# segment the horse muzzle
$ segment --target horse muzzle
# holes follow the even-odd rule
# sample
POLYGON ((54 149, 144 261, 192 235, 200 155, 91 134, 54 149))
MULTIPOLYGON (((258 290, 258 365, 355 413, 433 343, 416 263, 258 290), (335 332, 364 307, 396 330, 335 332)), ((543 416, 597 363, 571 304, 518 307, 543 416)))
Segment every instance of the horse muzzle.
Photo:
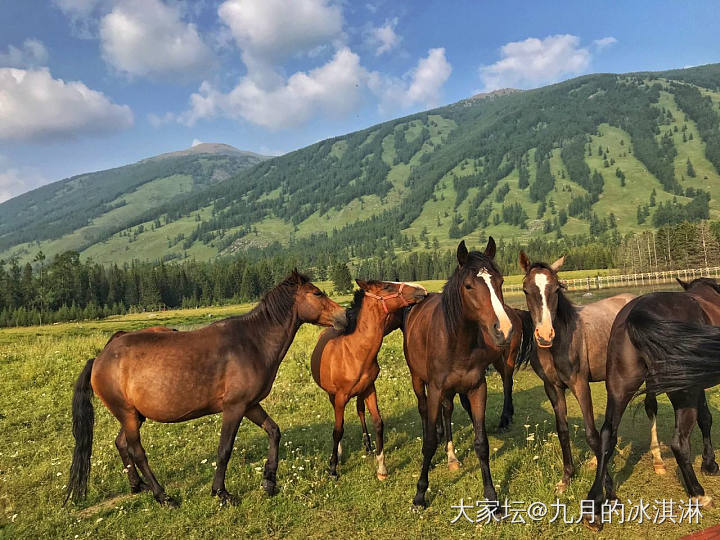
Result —
POLYGON ((534 334, 535 339, 537 344, 540 348, 548 348, 552 347, 555 334, 554 330, 552 327, 549 332, 548 337, 542 335, 536 327, 534 334))

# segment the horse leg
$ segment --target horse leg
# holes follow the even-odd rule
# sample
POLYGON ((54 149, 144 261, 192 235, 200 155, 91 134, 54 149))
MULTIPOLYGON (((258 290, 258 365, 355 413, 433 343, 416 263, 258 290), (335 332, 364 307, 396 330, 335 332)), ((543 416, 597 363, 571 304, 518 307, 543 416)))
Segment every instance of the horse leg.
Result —
POLYGON ((115 444, 124 466, 124 472, 127 474, 131 489, 131 493, 138 493, 142 491, 148 491, 150 488, 148 484, 140 477, 133 461, 128 452, 128 445, 124 430, 121 428, 115 440, 115 444))
POLYGON ((580 406, 583 417, 584 428, 587 442, 593 453, 593 455, 587 464, 589 468, 595 468, 597 465, 597 454, 600 449, 600 439, 599 434, 595 425, 591 394, 588 380, 576 381, 572 388, 573 392, 580 406))
POLYGON ((651 423, 651 439, 650 448, 653 459, 653 467, 656 474, 660 475, 664 475, 667 471, 661 455, 660 447, 657 435, 657 402, 656 395, 648 392, 645 396, 644 405, 647 416, 651 423))
POLYGON ((276 474, 278 466, 279 443, 281 436, 280 430, 278 426, 259 404, 247 409, 245 416, 258 426, 265 430, 269 438, 268 456, 265 464, 263 478, 263 487, 267 494, 271 496, 276 494, 276 474))
POLYGON ((222 415, 222 424, 219 444, 218 447, 218 460, 211 491, 212 496, 218 496, 222 505, 228 504, 235 505, 240 501, 226 490, 225 481, 227 467, 232 451, 237 432, 245 412, 245 405, 224 409, 222 415))
POLYGON ((166 494, 164 489, 157 480, 152 471, 148 463, 145 451, 141 444, 139 428, 142 423, 136 411, 131 413, 126 415, 122 423, 122 428, 125 434, 128 453, 130 457, 140 470, 149 485, 155 499, 161 504, 172 506, 176 506, 179 504, 166 494))
POLYGON ((374 384, 372 384, 364 400, 372 418, 376 433, 376 456, 377 470, 376 475, 379 480, 383 480, 387 479, 388 473, 385 463, 384 448, 384 424, 378 407, 376 391, 374 384))
POLYGON ((372 453, 372 445, 368 431, 366 423, 365 414, 365 405, 364 401, 361 396, 357 396, 356 401, 356 405, 357 413, 361 422, 362 429, 363 435, 362 437, 364 446, 367 453, 372 453))
POLYGON ((571 449, 567 419, 567 412, 565 396, 565 389, 554 385, 548 382, 544 382, 545 391, 552 405, 555 414, 556 424, 556 429, 562 453, 563 465, 563 475, 561 480, 556 483, 556 491, 560 493, 565 491, 574 473, 574 467, 571 449))
POLYGON ((336 394, 333 401, 335 417, 335 422, 333 432, 333 447, 330 464, 329 474, 337 479, 337 464, 342 451, 340 445, 344 430, 344 413, 347 402, 347 397, 336 394))
POLYGON ((720 468, 715 460, 714 451, 711 439, 712 417, 708 407, 704 390, 699 397, 698 410, 698 417, 697 421, 703 436, 703 458, 701 468, 701 472, 708 475, 716 475, 720 472, 720 468))
POLYGON ((688 493, 691 497, 696 498, 701 506, 710 506, 712 502, 711 498, 705 495, 704 490, 697 479, 690 460, 690 436, 695 423, 698 419, 698 411, 697 406, 702 389, 691 388, 687 390, 669 393, 668 396, 675 410, 675 432, 672 440, 671 447, 685 484, 688 493))
POLYGON ((427 414, 428 408, 424 382, 419 378, 415 376, 412 376, 411 381, 413 390, 416 396, 418 405, 418 411, 420 415, 423 435, 423 441, 425 438, 426 427, 427 421, 427 414))
POLYGON ((470 403, 468 398, 466 394, 464 393, 459 393, 460 401, 462 406, 465 410, 466 411, 471 422, 471 424, 473 420, 472 417, 472 412, 470 403))
POLYGON ((493 364, 501 377, 503 384, 503 392, 504 398, 503 407, 498 427, 498 431, 506 431, 512 422, 514 412, 514 408, 512 399, 513 377, 512 369, 505 363, 505 358, 503 356, 493 364))
POLYGON ((441 404, 443 398, 442 391, 438 388, 431 384, 428 387, 427 410, 427 429, 424 430, 422 450, 423 456, 423 462, 421 471, 417 486, 417 490, 413 500, 414 505, 420 507, 426 506, 425 494, 429 485, 428 475, 431 462, 437 448, 437 432, 433 428, 437 421, 441 404))
POLYGON ((454 408, 454 395, 448 395, 446 399, 443 400, 442 419, 444 427, 444 433, 446 440, 446 451, 448 462, 448 468, 452 471, 458 471, 461 465, 454 451, 454 445, 452 437, 452 416, 454 408))
POLYGON ((487 383, 484 376, 478 387, 471 390, 468 394, 471 406, 475 436, 474 441, 474 448, 480 463, 484 489, 483 494, 486 501, 495 501, 495 507, 494 512, 500 513, 500 506, 497 500, 497 494, 492 479, 489 463, 489 444, 485 424, 485 414, 487 398, 487 383))

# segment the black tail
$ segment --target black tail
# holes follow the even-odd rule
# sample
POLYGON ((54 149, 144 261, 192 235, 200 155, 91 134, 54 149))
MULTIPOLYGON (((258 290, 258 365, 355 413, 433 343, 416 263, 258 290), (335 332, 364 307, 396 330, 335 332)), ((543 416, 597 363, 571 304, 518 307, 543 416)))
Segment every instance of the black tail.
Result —
POLYGON ((536 352, 536 346, 534 336, 534 324, 529 311, 516 309, 515 311, 521 319, 522 323, 522 338, 521 345, 515 364, 515 371, 517 371, 520 367, 528 365, 531 359, 536 352))
POLYGON ((682 390, 693 387, 709 388, 720 383, 720 327, 708 325, 659 319, 643 309, 633 309, 627 319, 627 332, 632 343, 642 354, 646 361, 649 373, 646 381, 646 392, 658 394, 682 390))
POLYGON ((92 403, 93 391, 90 381, 94 359, 89 359, 75 384, 72 406, 73 427, 72 431, 76 442, 70 472, 70 476, 67 488, 67 494, 63 505, 71 498, 76 502, 85 498, 87 491, 87 485, 90 468, 94 425, 94 411, 92 403))

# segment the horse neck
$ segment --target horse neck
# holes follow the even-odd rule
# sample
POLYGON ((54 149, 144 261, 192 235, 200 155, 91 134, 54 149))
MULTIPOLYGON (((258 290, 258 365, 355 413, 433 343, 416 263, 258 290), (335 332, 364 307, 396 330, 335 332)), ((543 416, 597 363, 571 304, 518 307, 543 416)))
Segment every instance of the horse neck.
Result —
POLYGON ((374 357, 381 347, 384 334, 386 318, 387 317, 380 301, 366 297, 361 308, 359 313, 355 331, 347 336, 353 343, 355 351, 362 353, 367 357, 371 356, 374 357))
POLYGON ((294 308, 291 315, 282 321, 278 322, 271 320, 268 316, 258 317, 253 332, 260 337, 261 343, 265 346, 260 348, 262 352, 262 360, 268 368, 276 372, 280 363, 285 356, 294 338, 302 323, 299 319, 294 308))

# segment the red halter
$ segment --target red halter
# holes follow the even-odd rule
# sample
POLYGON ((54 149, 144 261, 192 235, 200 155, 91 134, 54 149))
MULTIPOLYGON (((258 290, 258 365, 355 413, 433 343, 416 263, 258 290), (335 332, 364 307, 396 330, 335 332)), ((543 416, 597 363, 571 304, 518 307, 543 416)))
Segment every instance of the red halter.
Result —
MULTIPOLYGON (((405 307, 411 305, 402 295, 402 291, 406 283, 401 281, 400 286, 398 291, 390 295, 386 296, 381 296, 365 291, 365 296, 379 300, 381 303, 385 313, 388 315, 389 311, 385 302, 390 299, 396 298, 400 298, 403 302, 405 307)), ((420 285, 418 286, 421 288, 427 293, 426 289, 420 285)))

